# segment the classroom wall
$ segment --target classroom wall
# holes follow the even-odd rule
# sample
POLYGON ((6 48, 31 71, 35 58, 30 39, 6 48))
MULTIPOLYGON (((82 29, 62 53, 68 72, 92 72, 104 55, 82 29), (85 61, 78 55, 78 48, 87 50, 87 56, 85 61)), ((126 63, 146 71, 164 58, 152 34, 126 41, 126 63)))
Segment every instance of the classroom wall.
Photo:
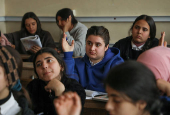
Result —
POLYGON ((0 29, 2 32, 6 32, 6 23, 2 20, 5 18, 3 18, 5 15, 5 0, 0 0, 0 16, 2 21, 0 21, 0 29))
MULTIPOLYGON (((96 17, 101 16, 99 17, 116 16, 138 16, 142 14, 145 14, 153 16, 170 16, 170 0, 141 0, 107 0, 94 0, 73 0, 69 1, 65 0, 50 0, 46 1, 42 0, 10 0, 6 0, 5 3, 5 16, 19 16, 19 17, 23 16, 26 12, 30 11, 34 11, 37 15, 37 16, 54 17, 57 11, 62 8, 67 7, 71 8, 71 9, 75 10, 76 17, 88 17, 92 16, 96 17)), ((111 39, 110 43, 114 43, 120 39, 125 37, 128 36, 128 31, 130 27, 132 24, 132 22, 99 22, 95 23, 87 22, 83 22, 88 28, 93 25, 102 25, 109 29, 111 39)), ((55 41, 58 42, 59 40, 60 34, 61 32, 54 21, 50 22, 42 22, 42 28, 45 30, 49 31, 52 35, 55 41)), ((160 39, 161 31, 165 31, 166 35, 165 40, 167 40, 169 45, 170 43, 170 21, 168 22, 156 22, 157 30, 157 31, 156 37, 160 39)), ((19 30, 20 30, 20 22, 8 21, 9 22, 5 22, 6 26, 6 31, 7 33, 12 32, 19 30)))

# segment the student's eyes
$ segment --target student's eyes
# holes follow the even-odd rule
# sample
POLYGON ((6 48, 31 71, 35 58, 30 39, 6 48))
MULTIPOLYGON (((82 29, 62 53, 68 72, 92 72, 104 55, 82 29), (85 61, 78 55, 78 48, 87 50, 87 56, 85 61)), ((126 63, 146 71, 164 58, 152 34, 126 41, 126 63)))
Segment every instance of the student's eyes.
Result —
POLYGON ((148 29, 146 28, 144 28, 143 31, 148 31, 148 29))
POLYGON ((101 44, 96 44, 96 48, 97 47, 101 46, 101 44))
POLYGON ((41 63, 37 63, 36 66, 37 67, 41 66, 42 64, 41 63))
POLYGON ((89 42, 86 44, 91 45, 93 44, 89 42))
POLYGON ((47 62, 52 62, 52 60, 50 59, 48 59, 47 62))
POLYGON ((122 102, 121 101, 117 99, 113 99, 113 102, 118 103, 122 102))
POLYGON ((140 27, 139 26, 135 26, 135 29, 139 29, 140 27))

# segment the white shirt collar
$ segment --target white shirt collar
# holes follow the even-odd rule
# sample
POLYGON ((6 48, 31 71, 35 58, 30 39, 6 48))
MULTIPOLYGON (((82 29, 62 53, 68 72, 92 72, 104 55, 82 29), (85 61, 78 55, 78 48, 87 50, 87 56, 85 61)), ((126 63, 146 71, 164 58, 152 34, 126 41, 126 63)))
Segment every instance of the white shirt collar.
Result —
POLYGON ((14 98, 12 93, 11 92, 11 96, 8 101, 1 105, 0 106, 1 110, 0 112, 2 115, 6 115, 9 114, 7 115, 12 114, 17 114, 21 109, 18 104, 14 98))
POLYGON ((93 66, 101 62, 103 59, 100 61, 96 63, 93 63, 90 59, 89 57, 89 60, 91 64, 91 66, 93 66))
POLYGON ((133 50, 139 51, 142 50, 142 49, 144 45, 145 44, 138 46, 137 46, 132 42, 134 41, 131 41, 131 45, 133 50))

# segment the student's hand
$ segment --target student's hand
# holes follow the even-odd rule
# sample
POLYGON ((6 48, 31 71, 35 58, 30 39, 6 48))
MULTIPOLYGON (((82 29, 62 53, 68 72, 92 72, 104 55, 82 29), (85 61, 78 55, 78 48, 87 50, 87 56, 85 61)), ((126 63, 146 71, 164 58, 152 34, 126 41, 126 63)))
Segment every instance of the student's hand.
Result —
POLYGON ((69 28, 70 28, 72 24, 71 21, 71 17, 72 19, 71 15, 67 18, 65 26, 63 28, 63 33, 67 32, 68 30, 69 32, 69 28))
POLYGON ((11 44, 11 47, 15 49, 15 45, 11 44))
POLYGON ((157 85, 158 89, 162 91, 162 92, 168 96, 170 96, 170 83, 162 79, 158 79, 157 81, 157 85))
POLYGON ((75 50, 74 49, 74 40, 72 40, 72 42, 71 46, 69 45, 66 39, 67 36, 64 32, 62 40, 62 48, 63 52, 67 52, 75 50))
POLYGON ((31 52, 36 53, 42 48, 40 47, 35 45, 31 47, 33 48, 30 49, 31 52))
POLYGON ((77 93, 73 92, 69 92, 65 93, 61 96, 58 98, 54 100, 54 104, 56 111, 59 115, 80 115, 81 109, 81 103, 80 98, 77 93))
POLYGON ((45 87, 45 90, 48 92, 54 91, 55 92, 55 96, 60 96, 65 90, 65 85, 64 87, 63 83, 62 83, 57 79, 56 78, 52 79, 45 87))
POLYGON ((161 38, 159 40, 159 46, 162 46, 167 47, 167 42, 165 40, 164 42, 165 32, 161 32, 161 38))

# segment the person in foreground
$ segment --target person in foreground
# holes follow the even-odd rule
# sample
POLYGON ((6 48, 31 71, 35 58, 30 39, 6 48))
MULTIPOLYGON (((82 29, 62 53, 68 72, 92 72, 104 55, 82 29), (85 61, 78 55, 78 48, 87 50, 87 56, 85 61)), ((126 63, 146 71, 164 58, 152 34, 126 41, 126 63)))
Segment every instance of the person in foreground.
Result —
POLYGON ((30 54, 30 55, 34 54, 42 48, 40 47, 36 45, 35 45, 28 51, 26 51, 20 39, 25 37, 38 35, 40 38, 40 42, 41 40, 42 47, 49 47, 54 48, 56 47, 53 39, 50 33, 49 32, 42 29, 41 26, 40 20, 38 18, 33 12, 29 12, 25 13, 22 19, 21 26, 21 30, 19 31, 15 31, 17 32, 11 33, 5 34, 5 35, 9 41, 10 42, 14 45, 15 45, 15 49, 21 54, 30 54))
POLYGON ((116 65, 120 64, 121 63, 125 61, 120 57, 120 53, 118 49, 113 47, 111 48, 109 48, 109 41, 110 39, 109 32, 105 27, 101 26, 92 26, 92 27, 88 29, 86 37, 86 53, 84 57, 82 58, 74 58, 73 60, 72 56, 74 47, 74 42, 73 40, 71 46, 67 43, 66 38, 67 35, 65 33, 64 36, 62 39, 62 46, 64 54, 64 60, 67 66, 68 70, 67 69, 67 74, 69 74, 71 78, 75 79, 86 89, 103 92, 105 92, 103 81, 107 74, 110 69, 116 65))
POLYGON ((120 49, 120 53, 121 57, 125 60, 129 60, 129 59, 133 60, 137 60, 138 56, 143 52, 153 47, 158 46, 159 41, 156 37, 155 39, 156 31, 156 26, 154 21, 152 17, 147 15, 140 15, 140 16, 136 18, 131 27, 129 31, 129 36, 120 40, 113 45, 113 47, 118 47, 116 48, 120 49))
POLYGON ((34 68, 34 70, 38 78, 33 80, 27 85, 27 89, 29 93, 33 103, 33 109, 35 113, 36 114, 41 113, 47 115, 54 115, 56 114, 55 111, 53 104, 53 99, 58 97, 59 96, 64 92, 71 91, 77 92, 81 99, 81 103, 83 107, 84 104, 86 95, 84 89, 76 80, 70 78, 69 79, 67 74, 66 76, 66 69, 65 64, 63 60, 55 50, 51 48, 42 48, 42 49, 38 51, 35 55, 33 62, 34 68))
MULTIPOLYGON (((110 70, 105 80, 105 85, 109 100, 106 104, 106 109, 109 113, 111 115, 169 115, 170 113, 169 109, 170 105, 170 97, 167 101, 165 98, 160 99, 160 97, 155 78, 153 73, 144 65, 139 62, 133 61, 127 61, 117 66, 116 66, 110 70)), ((69 92, 64 94, 57 99, 54 100, 55 109, 59 115, 80 115, 81 106, 80 102, 80 98, 78 98, 76 93, 72 92, 69 92)))
POLYGON ((20 82, 19 77, 21 77, 22 69, 22 60, 19 53, 11 47, 9 46, 0 46, 0 115, 34 115, 34 112, 30 109, 31 107, 31 102, 29 96, 27 92, 22 86, 20 82))
POLYGON ((61 46, 62 39, 64 32, 67 36, 67 41, 70 45, 71 44, 73 39, 74 41, 74 47, 73 56, 76 57, 84 56, 85 54, 85 41, 87 30, 88 28, 83 24, 77 21, 74 15, 72 10, 69 8, 64 8, 62 9, 61 9, 57 12, 56 17, 56 22, 58 26, 62 31, 63 32, 61 36, 60 43, 60 44, 57 50, 59 51, 57 52, 61 52, 62 50, 62 44, 61 46))
POLYGON ((142 63, 148 67, 154 74, 157 81, 158 88, 162 91, 164 95, 170 96, 170 48, 169 48, 162 46, 159 46, 152 48, 144 52, 138 57, 137 61, 142 63))

